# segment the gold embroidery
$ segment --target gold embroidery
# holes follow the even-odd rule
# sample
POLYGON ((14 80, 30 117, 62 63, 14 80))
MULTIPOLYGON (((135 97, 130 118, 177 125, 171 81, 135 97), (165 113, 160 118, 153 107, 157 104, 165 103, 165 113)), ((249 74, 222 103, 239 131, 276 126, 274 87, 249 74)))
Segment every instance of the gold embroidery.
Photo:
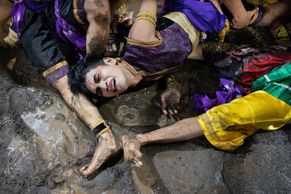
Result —
POLYGON ((192 44, 192 50, 195 50, 197 47, 200 41, 200 32, 192 25, 188 19, 183 13, 179 12, 172 12, 163 16, 175 22, 176 23, 187 33, 192 44))
POLYGON ((156 26, 157 19, 156 16, 148 12, 142 12, 138 13, 136 17, 136 21, 142 19, 143 19, 151 23, 155 26, 156 26))
POLYGON ((182 66, 182 65, 169 68, 166 68, 158 72, 152 73, 151 73, 144 71, 137 71, 133 66, 128 63, 124 59, 120 58, 117 58, 117 60, 121 60, 123 62, 122 65, 135 76, 140 76, 144 77, 147 81, 153 81, 158 79, 164 75, 167 73, 165 72, 171 72, 177 69, 182 66))
POLYGON ((73 14, 75 18, 80 24, 85 25, 85 23, 80 17, 78 14, 78 8, 77 1, 79 0, 73 0, 73 14))
POLYGON ((289 36, 287 31, 286 28, 282 25, 279 26, 279 27, 274 30, 271 30, 271 33, 272 31, 274 36, 276 40, 276 41, 289 40, 289 36))
POLYGON ((224 41, 226 35, 230 30, 230 24, 229 20, 226 19, 225 23, 225 27, 220 31, 218 35, 220 39, 221 42, 225 42, 224 41))
POLYGON ((159 32, 157 32, 156 37, 160 40, 154 41, 146 42, 134 39, 129 38, 125 38, 127 39, 127 43, 133 45, 144 47, 152 47, 159 46, 161 43, 162 45, 163 39, 159 32))
POLYGON ((51 73, 54 71, 55 71, 60 68, 64 66, 67 66, 68 64, 66 60, 62 61, 56 64, 45 71, 44 71, 42 75, 45 77, 46 77, 51 73))
POLYGON ((137 71, 135 68, 122 58, 116 58, 116 59, 121 61, 122 63, 120 64, 124 65, 125 68, 135 76, 142 76, 142 77, 146 76, 147 73, 144 71, 137 71))

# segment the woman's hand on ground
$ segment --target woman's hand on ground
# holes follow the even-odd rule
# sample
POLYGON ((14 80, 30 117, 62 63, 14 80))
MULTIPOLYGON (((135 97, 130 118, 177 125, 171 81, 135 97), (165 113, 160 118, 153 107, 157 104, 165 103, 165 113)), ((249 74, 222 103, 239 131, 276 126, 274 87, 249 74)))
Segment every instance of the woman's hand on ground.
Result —
POLYGON ((161 95, 160 97, 161 101, 161 105, 162 111, 165 115, 169 115, 178 117, 178 109, 177 105, 180 101, 181 94, 178 88, 174 86, 167 88, 161 95))

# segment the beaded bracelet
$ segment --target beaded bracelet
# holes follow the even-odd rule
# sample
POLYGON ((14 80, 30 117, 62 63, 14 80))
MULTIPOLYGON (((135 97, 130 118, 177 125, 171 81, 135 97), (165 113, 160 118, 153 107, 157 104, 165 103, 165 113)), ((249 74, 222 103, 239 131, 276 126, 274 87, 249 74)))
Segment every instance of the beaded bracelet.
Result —
POLYGON ((110 129, 109 125, 103 120, 101 120, 101 121, 97 123, 95 128, 92 129, 92 131, 96 137, 97 138, 98 138, 105 132, 109 129, 110 129))

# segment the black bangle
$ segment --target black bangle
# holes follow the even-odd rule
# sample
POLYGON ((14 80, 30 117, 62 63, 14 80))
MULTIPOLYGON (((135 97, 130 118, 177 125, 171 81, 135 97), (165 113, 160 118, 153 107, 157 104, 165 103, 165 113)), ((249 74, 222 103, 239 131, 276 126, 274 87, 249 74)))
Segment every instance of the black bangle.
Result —
POLYGON ((98 138, 106 131, 110 128, 108 124, 103 120, 101 122, 97 123, 95 128, 93 129, 92 130, 92 131, 96 137, 97 138, 98 138))

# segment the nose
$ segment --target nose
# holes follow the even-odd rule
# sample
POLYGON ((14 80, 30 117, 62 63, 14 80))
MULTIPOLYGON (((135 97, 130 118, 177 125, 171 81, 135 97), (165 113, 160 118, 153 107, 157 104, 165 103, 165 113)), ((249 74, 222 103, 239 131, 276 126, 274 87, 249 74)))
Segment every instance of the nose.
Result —
POLYGON ((97 87, 101 89, 102 90, 106 90, 107 89, 107 85, 105 81, 99 81, 101 82, 97 83, 97 87))

